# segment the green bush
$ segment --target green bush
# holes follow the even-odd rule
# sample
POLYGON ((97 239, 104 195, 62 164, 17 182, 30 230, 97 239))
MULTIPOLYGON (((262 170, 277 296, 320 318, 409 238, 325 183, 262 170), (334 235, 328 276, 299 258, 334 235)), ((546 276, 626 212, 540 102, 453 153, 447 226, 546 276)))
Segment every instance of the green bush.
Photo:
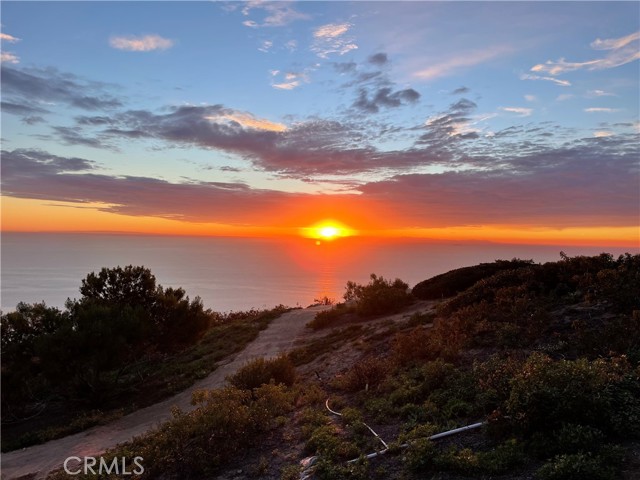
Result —
POLYGON ((190 478, 211 475, 241 452, 258 441, 261 433, 273 428, 278 417, 288 412, 292 407, 292 395, 283 385, 263 385, 252 392, 231 386, 222 389, 194 392, 193 403, 197 405, 196 409, 186 414, 175 408, 172 420, 162 424, 159 428, 141 436, 108 452, 108 457, 121 456, 142 456, 145 461, 144 478, 190 478))
POLYGON ((232 385, 241 389, 252 390, 264 384, 272 383, 290 386, 295 382, 295 367, 287 355, 282 355, 273 359, 267 360, 260 358, 251 361, 246 364, 233 375, 227 377, 227 381, 232 385))
POLYGON ((505 404, 507 414, 512 416, 515 426, 523 432, 550 431, 556 430, 566 423, 589 425, 610 433, 630 435, 636 435, 640 427, 640 381, 637 372, 633 372, 625 358, 601 359, 590 361, 586 359, 554 361, 543 354, 532 354, 525 363, 521 371, 513 378, 510 395, 505 404))
POLYGON ((402 308, 410 303, 412 298, 409 292, 408 284, 397 278, 392 282, 374 274, 370 274, 370 282, 366 285, 360 285, 351 281, 347 282, 346 291, 344 298, 347 302, 354 301, 356 312, 359 316, 366 317, 395 313, 399 312, 402 308))
POLYGON ((613 480, 617 477, 615 468, 609 464, 601 457, 583 453, 577 453, 573 454, 565 454, 557 456, 552 460, 544 464, 537 472, 536 477, 542 480, 613 480))

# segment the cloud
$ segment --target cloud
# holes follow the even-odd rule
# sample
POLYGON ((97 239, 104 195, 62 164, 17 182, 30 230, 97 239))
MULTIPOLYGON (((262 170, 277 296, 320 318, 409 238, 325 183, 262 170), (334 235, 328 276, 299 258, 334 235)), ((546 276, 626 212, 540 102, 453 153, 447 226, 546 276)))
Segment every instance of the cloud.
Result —
POLYGON ((457 88, 450 93, 453 95, 459 95, 468 93, 470 90, 469 88, 465 86, 462 86, 457 88))
POLYGON ((0 108, 3 112, 21 116, 25 116, 37 114, 41 114, 50 113, 50 111, 45 109, 38 106, 31 105, 27 104, 21 104, 4 101, 2 101, 0 108))
POLYGON ((390 87, 384 87, 374 92, 373 96, 369 98, 369 93, 367 89, 361 88, 358 97, 352 106, 357 109, 369 113, 377 113, 381 107, 390 108, 396 108, 405 105, 415 103, 419 100, 420 96, 418 92, 410 88, 393 92, 390 87))
POLYGON ((283 80, 278 82, 274 79, 271 85, 274 88, 281 90, 292 90, 302 85, 302 82, 309 83, 310 80, 307 71, 299 72, 287 72, 283 73, 277 70, 271 72, 273 77, 279 77, 283 80))
POLYGON ((619 109, 610 108, 606 107, 588 107, 590 108, 585 108, 584 111, 588 113, 613 113, 619 111, 619 109))
POLYGON ((311 17, 306 14, 299 12, 292 7, 292 2, 284 1, 275 1, 271 2, 259 1, 248 1, 241 13, 246 16, 250 15, 252 10, 262 10, 265 14, 261 24, 253 20, 247 20, 241 23, 246 26, 251 28, 272 27, 281 27, 298 20, 307 20, 311 17))
POLYGON ((597 138, 613 136, 614 134, 613 132, 609 131, 595 131, 593 134, 593 136, 597 138))
POLYGON ((205 118, 214 122, 222 120, 226 120, 237 123, 243 127, 267 131, 282 132, 287 130, 287 126, 283 124, 263 119, 258 118, 248 113, 240 112, 229 112, 220 115, 205 117, 205 118))
POLYGON ((598 39, 591 43, 591 47, 596 50, 605 50, 610 52, 605 57, 583 62, 567 62, 563 57, 555 62, 549 60, 543 64, 534 65, 530 70, 534 72, 543 72, 552 75, 560 75, 569 72, 582 69, 593 71, 614 68, 631 62, 640 59, 640 31, 631 34, 624 37, 604 40, 598 39))
POLYGON ((261 44, 261 46, 257 49, 260 51, 267 53, 273 46, 273 42, 269 40, 264 40, 261 44))
POLYGON ((615 94, 601 90, 595 89, 597 90, 592 90, 588 91, 586 96, 589 98, 599 97, 610 96, 617 96, 615 94))
POLYGON ((479 138, 477 129, 471 127, 472 120, 471 115, 477 108, 477 104, 470 100, 462 97, 458 102, 451 104, 447 111, 431 117, 425 123, 426 133, 422 134, 418 141, 419 144, 429 146, 433 148, 447 150, 460 140, 470 140, 479 138))
POLYGON ((19 56, 18 58, 15 54, 8 52, 1 52, 0 55, 0 63, 4 63, 17 64, 19 63, 19 56))
POLYGON ((329 24, 318 27, 313 31, 314 41, 311 50, 317 54, 320 58, 327 58, 332 54, 343 55, 358 48, 354 41, 353 37, 345 35, 353 25, 349 23, 343 23, 341 24, 329 24))
MULTIPOLYGON (((105 85, 97 82, 85 81, 73 75, 60 72, 54 68, 44 69, 29 69, 21 70, 3 65, 1 69, 3 99, 1 108, 3 112, 24 117, 21 120, 27 125, 33 125, 44 121, 43 115, 50 114, 51 110, 42 105, 62 104, 74 108, 91 111, 99 110, 108 111, 122 106, 121 100, 107 93, 105 85)), ((66 139, 72 138, 65 134, 66 139)))
POLYGON ((388 63, 388 58, 386 53, 380 52, 382 53, 377 53, 367 58, 368 62, 377 66, 382 66, 388 63))
POLYGON ((347 23, 342 24, 330 24, 324 25, 319 27, 314 30, 313 35, 316 38, 336 38, 341 36, 347 32, 353 24, 347 23))
POLYGON ((574 95, 572 94, 561 94, 555 99, 558 101, 565 101, 570 99, 574 97, 574 95))
POLYGON ((15 43, 20 41, 21 39, 5 33, 0 33, 0 41, 6 41, 10 43, 15 43))
POLYGON ((558 85, 567 87, 573 85, 569 81, 557 79, 552 77, 541 76, 528 74, 522 74, 519 79, 526 80, 536 80, 549 81, 554 83, 558 85))
POLYGON ((514 113, 518 114, 518 116, 522 117, 526 117, 531 115, 533 113, 533 109, 529 108, 519 107, 500 107, 499 109, 506 112, 514 113))
POLYGON ((484 63, 498 57, 511 53, 514 48, 503 46, 495 46, 483 50, 469 51, 461 55, 443 60, 413 73, 414 76, 420 79, 429 80, 452 75, 463 69, 484 63))
POLYGON ((562 228, 574 226, 636 226, 640 208, 640 193, 637 187, 639 181, 637 167, 632 154, 622 155, 613 154, 603 147, 609 142, 615 144, 614 137, 592 139, 580 147, 542 151, 520 159, 521 164, 533 166, 528 170, 501 170, 450 172, 439 174, 421 174, 399 175, 387 180, 369 183, 358 187, 364 197, 372 201, 383 201, 402 218, 402 222, 407 225, 451 226, 493 224, 540 225, 562 228), (592 154, 589 149, 595 150, 600 157, 592 154))
POLYGON ((537 96, 528 94, 524 96, 525 100, 529 102, 533 102, 537 101, 537 96))
POLYGON ((170 48, 174 45, 174 41, 157 35, 147 35, 142 37, 130 36, 114 36, 110 38, 109 43, 111 47, 121 50, 137 52, 144 52, 158 50, 165 50, 170 48))
MULTIPOLYGON (((419 225, 433 227, 503 224, 529 225, 562 228, 574 226, 637 226, 639 202, 637 158, 640 153, 636 136, 618 135, 585 139, 556 147, 539 148, 533 152, 511 148, 506 158, 490 158, 471 169, 434 174, 420 173, 398 174, 382 180, 352 185, 358 194, 322 195, 284 192, 252 188, 243 183, 185 181, 177 183, 146 177, 116 176, 96 174, 96 163, 80 158, 65 158, 34 150, 2 151, 2 194, 14 197, 80 203, 102 203, 104 211, 128 215, 147 215, 188 221, 263 225, 266 218, 282 222, 305 221, 309 211, 322 211, 330 215, 335 213, 368 212, 399 228, 419 225), (289 214, 292 209, 300 213, 296 217, 289 214)), ((339 149, 326 149, 327 139, 334 139, 345 130, 344 125, 321 122, 305 125, 302 130, 280 133, 289 146, 273 154, 281 169, 288 162, 299 165, 312 145, 324 145, 322 155, 315 156, 311 165, 322 162, 316 173, 333 172, 336 162, 344 165, 347 160, 338 156, 339 149), (300 156, 291 156, 294 151, 300 152, 300 156)), ((394 152, 391 159, 372 151, 352 152, 341 150, 355 165, 377 158, 392 166, 392 159, 400 166, 413 159, 429 160, 425 152, 394 152)), ((465 102, 451 110, 470 111, 473 107, 465 102)))

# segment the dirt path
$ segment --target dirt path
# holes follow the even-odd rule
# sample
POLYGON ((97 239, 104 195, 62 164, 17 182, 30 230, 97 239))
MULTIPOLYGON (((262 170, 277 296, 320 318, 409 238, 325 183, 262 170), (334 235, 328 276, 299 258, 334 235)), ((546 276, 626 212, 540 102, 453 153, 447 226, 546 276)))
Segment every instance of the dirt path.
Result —
POLYGON ((95 427, 82 432, 42 444, 3 454, 1 460, 1 480, 17 479, 28 475, 28 478, 44 478, 48 472, 60 468, 67 457, 74 456, 80 457, 97 455, 109 448, 138 436, 170 418, 171 407, 175 405, 184 410, 191 410, 190 400, 193 390, 217 388, 223 385, 226 376, 233 373, 248 361, 260 357, 272 357, 291 349, 296 339, 302 335, 306 323, 312 319, 317 311, 327 308, 321 306, 288 312, 276 319, 251 343, 227 363, 222 365, 209 376, 197 382, 190 388, 164 401, 139 410, 121 418, 107 425, 95 427))

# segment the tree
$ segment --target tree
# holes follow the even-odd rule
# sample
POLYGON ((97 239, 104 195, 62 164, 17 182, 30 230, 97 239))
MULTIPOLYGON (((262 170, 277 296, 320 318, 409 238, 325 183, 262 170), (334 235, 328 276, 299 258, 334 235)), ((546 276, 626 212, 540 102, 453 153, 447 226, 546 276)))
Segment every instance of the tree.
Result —
POLYGON ((113 305, 126 305, 150 308, 154 305, 157 295, 156 279, 149 269, 142 266, 129 266, 123 268, 119 266, 114 268, 102 268, 99 273, 90 273, 83 281, 79 291, 83 296, 83 300, 89 299, 104 302, 113 305))

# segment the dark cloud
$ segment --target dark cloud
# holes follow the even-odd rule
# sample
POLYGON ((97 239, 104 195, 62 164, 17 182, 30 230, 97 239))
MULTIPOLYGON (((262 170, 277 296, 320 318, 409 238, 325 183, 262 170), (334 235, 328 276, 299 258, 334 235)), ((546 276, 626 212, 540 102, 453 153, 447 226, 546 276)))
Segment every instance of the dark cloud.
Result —
POLYGON ((60 102, 72 107, 87 110, 108 110, 123 106, 121 100, 105 92, 105 86, 97 82, 86 82, 73 75, 61 73, 54 68, 21 70, 6 66, 1 66, 1 80, 3 95, 9 99, 11 103, 35 108, 33 102, 60 102))
POLYGON ((29 149, 18 149, 11 151, 2 151, 2 161, 1 165, 3 186, 3 193, 11 194, 11 184, 22 179, 34 176, 48 176, 66 172, 80 172, 93 170, 95 165, 94 162, 85 159, 74 157, 69 158, 57 156, 41 150, 29 149))
POLYGON ((34 125, 38 123, 42 123, 46 121, 45 120, 44 118, 40 116, 35 115, 33 116, 27 116, 22 118, 22 122, 25 124, 30 125, 34 125))
POLYGON ((87 146, 95 148, 111 149, 115 149, 115 147, 98 138, 85 136, 81 128, 77 127, 69 127, 57 126, 51 128, 55 132, 55 136, 67 145, 78 145, 87 146))
POLYGON ((115 121, 109 117, 105 116, 78 116, 74 118, 78 125, 87 125, 94 126, 107 125, 111 124, 115 121))
POLYGON ((352 106, 361 111, 369 113, 378 113, 381 107, 390 108, 395 108, 412 103, 416 103, 420 99, 420 94, 413 89, 406 89, 393 92, 390 87, 385 87, 378 90, 370 97, 368 90, 364 88, 360 89, 358 97, 352 106))
POLYGON ((388 63, 388 58, 386 53, 381 52, 375 54, 368 57, 368 62, 375 65, 380 66, 382 66, 388 63))
POLYGON ((472 131, 468 131, 467 127, 470 121, 470 115, 478 107, 475 103, 467 99, 463 98, 451 105, 448 110, 427 120, 425 127, 426 131, 416 142, 421 145, 429 145, 433 147, 447 147, 454 146, 455 142, 459 140, 479 139, 477 132, 472 131))
POLYGON ((543 225, 560 228, 576 226, 635 226, 640 212, 640 192, 638 188, 637 147, 635 152, 605 153, 601 144, 586 144, 572 149, 553 150, 511 160, 511 168, 502 170, 450 172, 434 175, 420 174, 400 175, 387 180, 367 184, 357 188, 370 200, 383 200, 403 214, 404 224, 445 226, 492 224, 543 225))
POLYGON ((469 88, 465 86, 462 86, 457 88, 450 93, 453 95, 459 95, 468 93, 470 90, 469 88))
MULTIPOLYGON (((373 216, 385 215, 390 225, 397 228, 419 225, 443 227, 486 224, 543 225, 556 228, 579 226, 627 226, 637 224, 640 205, 637 159, 639 153, 638 138, 630 136, 622 139, 585 139, 573 145, 500 160, 501 168, 484 168, 438 174, 405 174, 370 183, 347 182, 360 194, 318 195, 255 189, 243 183, 186 181, 178 184, 148 177, 111 176, 94 173, 94 163, 84 159, 60 157, 36 150, 2 151, 2 188, 4 194, 15 197, 79 203, 103 203, 105 211, 129 215, 147 215, 191 221, 262 225, 266 215, 278 213, 277 219, 285 223, 293 217, 284 211, 296 210, 302 220, 321 205, 328 214, 368 211, 373 216)), ((394 153, 399 164, 426 155, 425 150, 394 153)), ((336 126, 326 125, 326 134, 336 126)), ((313 177, 304 177, 304 181, 314 181, 313 177)))
POLYGON ((28 104, 22 104, 2 101, 0 107, 3 112, 21 116, 28 116, 38 114, 51 113, 46 109, 28 104))

